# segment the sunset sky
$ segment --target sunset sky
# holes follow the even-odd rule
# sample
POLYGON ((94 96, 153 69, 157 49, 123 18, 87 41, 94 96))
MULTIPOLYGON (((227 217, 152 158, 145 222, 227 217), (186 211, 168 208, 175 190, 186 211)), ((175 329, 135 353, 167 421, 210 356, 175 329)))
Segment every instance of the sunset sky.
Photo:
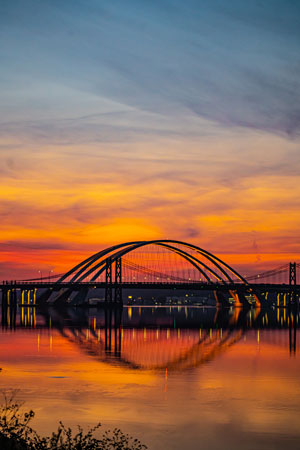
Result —
POLYGON ((38 270, 61 272, 106 246, 129 240, 165 238, 182 240, 196 244, 216 254, 238 269, 251 273, 300 259, 300 2, 296 0, 206 0, 41 0, 0 0, 0 232, 0 280, 37 275, 38 270))

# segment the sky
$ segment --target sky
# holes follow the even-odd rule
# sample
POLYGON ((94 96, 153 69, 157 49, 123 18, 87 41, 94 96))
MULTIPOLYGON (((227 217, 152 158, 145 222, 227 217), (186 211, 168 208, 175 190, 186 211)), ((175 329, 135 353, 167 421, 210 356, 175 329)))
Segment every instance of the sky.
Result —
POLYGON ((197 0, 100 0, 0 0, 0 279, 16 279, 47 271, 63 272, 91 254, 107 246, 129 240, 152 239, 178 239, 198 245, 219 256, 239 270, 254 273, 300 258, 300 75, 300 2, 296 0, 197 0))

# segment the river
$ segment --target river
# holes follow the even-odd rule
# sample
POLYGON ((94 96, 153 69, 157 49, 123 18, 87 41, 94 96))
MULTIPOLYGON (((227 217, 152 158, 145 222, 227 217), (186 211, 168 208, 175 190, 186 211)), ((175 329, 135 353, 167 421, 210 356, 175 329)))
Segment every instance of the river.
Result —
POLYGON ((2 324, 0 340, 0 390, 4 392, 17 389, 16 399, 24 402, 24 408, 33 409, 36 414, 32 425, 42 434, 50 434, 57 426, 59 420, 70 426, 80 424, 86 427, 101 422, 105 429, 117 427, 139 439, 152 450, 241 449, 298 449, 300 437, 300 392, 299 313, 290 313, 285 309, 243 311, 239 309, 223 310, 200 307, 128 307, 116 312, 93 309, 39 310, 29 307, 2 313, 2 324))

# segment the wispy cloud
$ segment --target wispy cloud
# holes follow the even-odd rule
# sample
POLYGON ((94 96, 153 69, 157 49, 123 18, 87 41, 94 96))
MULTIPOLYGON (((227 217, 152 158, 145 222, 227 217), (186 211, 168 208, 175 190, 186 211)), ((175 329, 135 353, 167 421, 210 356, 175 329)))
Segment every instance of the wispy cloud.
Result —
MULTIPOLYGON (((222 6, 219 1, 203 2, 188 1, 183 3, 177 0, 146 3, 132 0, 124 7, 123 2, 63 2, 45 2, 38 4, 32 0, 23 5, 5 2, 2 23, 3 53, 5 68, 2 77, 6 93, 5 97, 16 114, 22 110, 37 118, 39 113, 53 115, 55 108, 58 115, 70 113, 70 108, 74 107, 83 118, 88 132, 95 133, 95 128, 91 127, 90 120, 97 98, 106 98, 135 109, 173 117, 178 126, 187 111, 226 127, 246 127, 294 136, 299 135, 300 64, 299 51, 299 6, 294 2, 276 1, 276 12, 268 4, 230 2, 222 6), (86 97, 81 106, 73 101, 69 89, 75 89, 78 98, 86 97), (13 53, 17 56, 13 60, 8 56, 13 53), (37 80, 38 98, 35 93, 37 80), (13 72, 12 81, 7 81, 13 72)), ((128 125, 132 132, 151 132, 151 126, 148 130, 138 122, 136 127, 128 125)), ((113 126, 99 139, 117 139, 113 126)), ((160 133, 172 131, 162 127, 160 133)), ((35 132, 43 135, 43 128, 35 132)))

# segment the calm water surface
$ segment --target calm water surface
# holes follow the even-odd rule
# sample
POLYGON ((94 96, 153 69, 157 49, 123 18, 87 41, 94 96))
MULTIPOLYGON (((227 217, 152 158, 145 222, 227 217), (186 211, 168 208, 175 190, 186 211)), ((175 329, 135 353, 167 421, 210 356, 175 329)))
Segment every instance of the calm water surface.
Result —
POLYGON ((239 310, 222 312, 212 308, 180 308, 124 307, 122 314, 98 310, 36 311, 32 308, 18 310, 15 317, 9 311, 3 315, 0 342, 0 390, 19 389, 18 398, 35 411, 34 426, 43 434, 49 434, 60 419, 67 425, 93 425, 99 421, 106 427, 118 427, 138 438, 151 449, 284 449, 299 449, 300 429, 300 372, 298 316, 289 314, 287 310, 253 311, 246 313, 239 310))

